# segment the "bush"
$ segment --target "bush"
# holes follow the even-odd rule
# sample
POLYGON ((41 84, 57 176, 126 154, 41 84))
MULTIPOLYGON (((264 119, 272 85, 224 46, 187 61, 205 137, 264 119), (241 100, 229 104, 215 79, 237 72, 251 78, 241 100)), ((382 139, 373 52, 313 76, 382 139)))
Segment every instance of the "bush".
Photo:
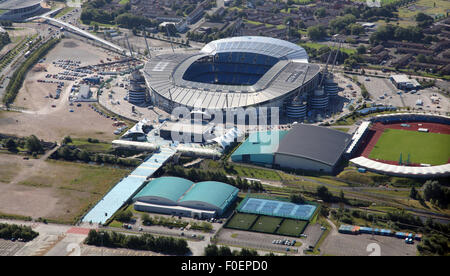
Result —
POLYGON ((129 210, 125 211, 120 211, 116 214, 115 219, 121 222, 123 222, 125 223, 130 221, 133 216, 133 213, 129 210))

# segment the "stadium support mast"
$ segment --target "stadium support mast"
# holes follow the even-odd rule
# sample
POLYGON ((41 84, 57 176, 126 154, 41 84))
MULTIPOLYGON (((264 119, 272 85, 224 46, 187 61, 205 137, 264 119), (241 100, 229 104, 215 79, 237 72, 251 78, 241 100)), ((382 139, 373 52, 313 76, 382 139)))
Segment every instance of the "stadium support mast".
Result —
POLYGON ((147 40, 146 35, 146 31, 144 26, 143 28, 143 33, 146 46, 149 58, 151 58, 150 50, 147 40))
MULTIPOLYGON (((305 79, 306 79, 307 74, 309 70, 309 65, 307 65, 306 71, 305 71, 301 86, 299 87, 303 87, 305 79)), ((301 89, 300 89, 296 96, 295 95, 294 99, 298 97, 300 95, 301 89)))
POLYGON ((335 40, 333 44, 331 47, 330 52, 328 56, 326 64, 323 71, 321 80, 319 84, 319 86, 320 88, 323 84, 324 79, 326 74, 327 74, 329 61, 330 61, 331 55, 333 51, 333 47, 335 46, 336 42, 335 40))
POLYGON ((126 34, 125 34, 126 41, 129 49, 131 58, 135 58, 133 56, 133 53, 128 39, 128 35, 126 34))
POLYGON ((330 75, 332 73, 337 60, 337 56, 339 55, 341 46, 342 45, 342 41, 339 41, 339 44, 338 49, 335 55, 332 67, 330 71, 330 75))
POLYGON ((166 29, 169 40, 173 54, 174 52, 174 50, 171 38, 170 36, 168 27, 167 26, 169 25, 166 25, 166 29))

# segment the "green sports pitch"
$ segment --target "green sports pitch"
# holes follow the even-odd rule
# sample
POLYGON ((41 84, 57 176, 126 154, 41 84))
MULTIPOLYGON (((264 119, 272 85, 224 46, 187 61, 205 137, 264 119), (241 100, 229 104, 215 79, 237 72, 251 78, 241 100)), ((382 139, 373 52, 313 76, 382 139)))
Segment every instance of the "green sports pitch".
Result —
POLYGON ((369 159, 400 162, 400 156, 404 165, 408 160, 408 154, 410 163, 419 164, 423 163, 433 165, 440 165, 448 163, 450 156, 450 135, 435 133, 430 133, 406 130, 390 129, 385 129, 383 133, 372 150, 369 155, 369 159))

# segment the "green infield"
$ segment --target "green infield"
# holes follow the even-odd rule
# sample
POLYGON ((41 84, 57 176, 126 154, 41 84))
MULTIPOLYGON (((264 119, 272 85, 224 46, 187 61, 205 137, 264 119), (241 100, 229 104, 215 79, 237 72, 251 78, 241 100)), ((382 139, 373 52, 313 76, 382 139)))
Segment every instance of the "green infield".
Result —
POLYGON ((248 214, 236 213, 227 224, 226 227, 229 228, 244 230, 248 230, 256 219, 258 218, 258 215, 250 214, 248 214))
POLYGON ((292 236, 299 237, 301 233, 302 234, 306 227, 308 223, 308 221, 285 219, 277 231, 277 234, 288 236, 292 236))
POLYGON ((251 229, 252 231, 268 233, 274 233, 279 225, 283 219, 281 218, 275 217, 261 216, 254 224, 252 228, 251 229))
POLYGON ((375 146, 370 153, 369 158, 382 160, 399 162, 401 157, 402 163, 407 164, 409 155, 409 162, 417 164, 423 163, 433 165, 441 165, 447 163, 450 156, 450 135, 434 133, 427 133, 415 131, 391 129, 385 129, 375 146))

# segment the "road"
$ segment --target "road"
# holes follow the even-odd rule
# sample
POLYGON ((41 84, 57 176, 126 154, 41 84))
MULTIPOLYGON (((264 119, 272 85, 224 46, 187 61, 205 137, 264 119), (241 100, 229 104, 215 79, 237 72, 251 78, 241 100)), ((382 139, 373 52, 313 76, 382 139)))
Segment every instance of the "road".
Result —
POLYGON ((56 24, 58 24, 73 31, 86 37, 96 41, 109 47, 116 50, 121 53, 123 53, 127 56, 131 56, 131 53, 125 49, 112 43, 98 37, 94 35, 87 31, 81 29, 71 24, 70 24, 58 19, 52 18, 48 16, 41 16, 41 18, 42 18, 56 24))

